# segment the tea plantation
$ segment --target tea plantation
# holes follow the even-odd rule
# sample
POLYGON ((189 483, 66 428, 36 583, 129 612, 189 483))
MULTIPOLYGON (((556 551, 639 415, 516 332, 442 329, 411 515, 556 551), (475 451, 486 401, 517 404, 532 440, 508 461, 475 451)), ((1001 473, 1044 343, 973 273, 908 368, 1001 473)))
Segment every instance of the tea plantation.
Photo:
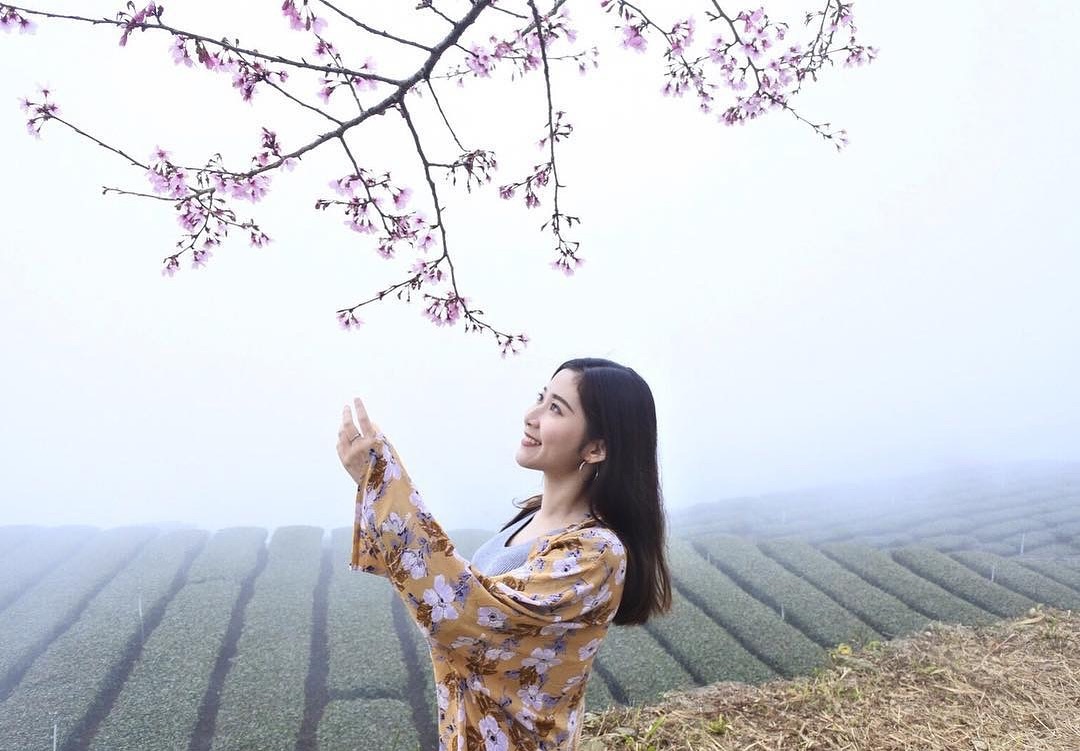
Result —
MULTIPOLYGON (((435 693, 426 641, 386 580, 346 568, 352 527, 227 528, 211 533, 196 528, 15 526, 0 526, 0 751, 176 749, 190 751, 337 751, 435 748, 435 693)), ((757 682, 810 673, 827 662, 827 651, 839 644, 884 640, 924 628, 931 620, 980 624, 1021 614, 1036 603, 1080 609, 1080 466, 1049 468, 900 478, 884 483, 721 500, 670 513, 668 559, 674 579, 674 610, 642 627, 613 627, 597 656, 586 694, 586 709, 652 702, 665 691, 725 681, 757 682)), ((459 530, 449 532, 465 557, 496 530, 459 530)))

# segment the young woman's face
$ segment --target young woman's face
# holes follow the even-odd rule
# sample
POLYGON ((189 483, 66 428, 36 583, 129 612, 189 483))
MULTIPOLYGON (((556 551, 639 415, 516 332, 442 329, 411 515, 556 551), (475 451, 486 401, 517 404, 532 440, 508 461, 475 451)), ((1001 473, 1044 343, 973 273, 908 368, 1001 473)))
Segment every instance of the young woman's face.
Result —
POLYGON ((533 403, 525 413, 524 433, 519 439, 516 460, 520 466, 560 474, 576 471, 582 459, 579 455, 578 449, 585 436, 586 425, 575 382, 577 374, 569 369, 562 369, 554 376, 543 390, 534 397, 533 403), (526 445, 525 433, 540 441, 540 445, 526 445))

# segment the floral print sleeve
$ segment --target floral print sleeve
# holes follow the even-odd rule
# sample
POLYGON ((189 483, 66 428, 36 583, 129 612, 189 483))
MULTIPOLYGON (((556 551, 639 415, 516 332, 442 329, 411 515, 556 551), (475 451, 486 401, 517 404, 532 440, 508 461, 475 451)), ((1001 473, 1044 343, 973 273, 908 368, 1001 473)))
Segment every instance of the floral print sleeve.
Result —
POLYGON ((625 549, 617 535, 592 517, 537 540, 524 566, 502 574, 487 577, 465 560, 427 509, 391 444, 381 432, 370 452, 368 469, 358 487, 350 569, 387 577, 424 633, 431 649, 439 712, 439 751, 568 751, 577 747, 586 685, 594 657, 621 602, 627 564, 625 549))

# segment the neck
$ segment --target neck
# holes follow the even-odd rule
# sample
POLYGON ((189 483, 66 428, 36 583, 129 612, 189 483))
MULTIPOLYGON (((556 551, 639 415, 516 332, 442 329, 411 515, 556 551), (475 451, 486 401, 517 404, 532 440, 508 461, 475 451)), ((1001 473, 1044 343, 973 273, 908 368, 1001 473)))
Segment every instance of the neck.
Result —
POLYGON ((584 490, 584 472, 590 468, 586 466, 580 474, 575 472, 562 476, 555 476, 544 472, 543 487, 540 509, 535 513, 539 523, 554 526, 569 524, 583 519, 589 511, 589 505, 584 490))

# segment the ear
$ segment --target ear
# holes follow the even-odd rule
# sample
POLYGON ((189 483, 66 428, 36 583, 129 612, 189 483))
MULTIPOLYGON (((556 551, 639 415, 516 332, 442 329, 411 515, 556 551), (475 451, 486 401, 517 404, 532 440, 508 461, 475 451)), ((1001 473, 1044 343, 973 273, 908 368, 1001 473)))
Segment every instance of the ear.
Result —
POLYGON ((590 459, 594 459, 598 461, 606 458, 606 445, 603 439, 597 439, 588 443, 586 454, 590 459))

